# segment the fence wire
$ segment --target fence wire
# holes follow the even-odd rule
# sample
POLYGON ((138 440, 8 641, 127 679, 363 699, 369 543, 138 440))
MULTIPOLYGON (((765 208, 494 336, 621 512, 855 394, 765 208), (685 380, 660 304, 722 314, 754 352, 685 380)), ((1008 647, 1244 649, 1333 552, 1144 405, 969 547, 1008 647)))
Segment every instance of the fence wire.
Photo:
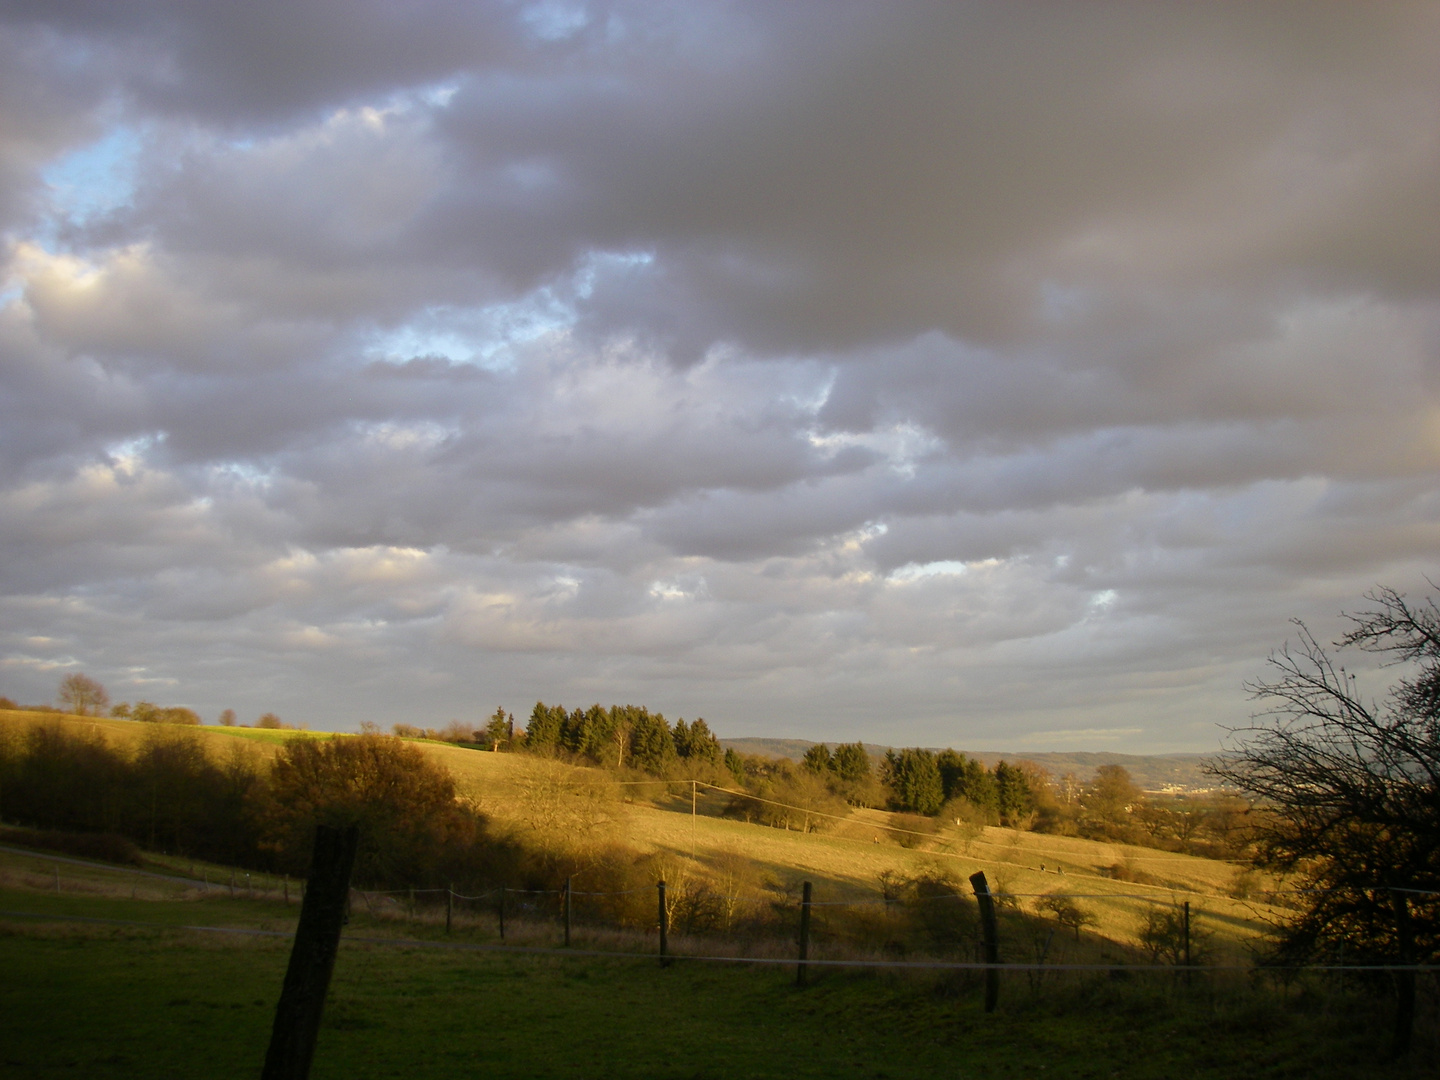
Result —
MULTIPOLYGON (((1169 974, 1216 972, 1260 972, 1271 974, 1310 972, 1341 973, 1440 972, 1440 964, 1300 964, 1274 965, 1210 964, 1189 966, 1162 964, 984 962, 980 961, 843 959, 731 956, 670 951, 663 956, 665 960, 723 964, 793 967, 799 963, 817 967, 908 970, 1030 972, 1119 972, 1169 974)), ((449 941, 417 938, 383 937, 343 933, 340 941, 375 946, 576 958, 655 961, 659 954, 648 952, 449 941)), ((90 924, 156 930, 289 939, 293 932, 255 928, 180 924, 0 909, 0 918, 26 919, 40 922, 90 924)))

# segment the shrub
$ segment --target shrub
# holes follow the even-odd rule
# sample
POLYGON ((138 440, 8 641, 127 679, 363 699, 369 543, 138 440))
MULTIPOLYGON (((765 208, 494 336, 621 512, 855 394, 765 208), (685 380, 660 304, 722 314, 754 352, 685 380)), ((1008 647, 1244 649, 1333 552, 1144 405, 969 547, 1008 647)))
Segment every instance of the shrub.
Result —
POLYGON ((0 843, 60 853, 118 864, 139 866, 143 863, 138 848, 127 838, 111 833, 82 833, 48 830, 39 831, 8 828, 0 828, 0 843))
POLYGON ((283 867, 297 873, 307 868, 316 824, 359 825, 361 837, 355 878, 373 884, 440 884, 450 875, 464 876, 466 858, 482 832, 480 816, 457 802, 453 779, 417 749, 395 738, 364 734, 352 738, 321 740, 301 738, 288 743, 275 762, 262 813, 265 847, 274 852, 283 867))
POLYGON ((937 832, 938 824, 936 818, 906 813, 891 813, 889 817, 889 824, 895 831, 888 834, 904 848, 913 849, 929 842, 937 832))
POLYGON ((1083 927, 1097 924, 1096 917, 1071 896, 1060 892, 1052 892, 1040 898, 1036 903, 1036 908, 1043 914, 1050 914, 1061 926, 1073 929, 1077 942, 1083 927))
MULTIPOLYGON (((1178 905, 1153 905, 1147 911, 1138 938, 1140 945, 1150 956, 1152 963, 1164 962, 1179 966, 1185 962, 1187 941, 1184 910, 1178 905)), ((1201 914, 1198 910, 1191 913, 1188 944, 1191 962, 1200 962, 1208 952, 1208 945, 1212 934, 1197 926, 1201 914)))

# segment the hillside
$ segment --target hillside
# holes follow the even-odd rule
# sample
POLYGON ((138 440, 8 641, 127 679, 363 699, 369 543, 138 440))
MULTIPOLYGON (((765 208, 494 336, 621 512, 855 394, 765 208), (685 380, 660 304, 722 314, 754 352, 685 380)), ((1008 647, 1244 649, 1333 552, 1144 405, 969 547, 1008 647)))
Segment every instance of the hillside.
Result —
POLYGON ((334 737, 328 733, 309 733, 304 731, 191 725, 161 725, 122 719, 25 710, 0 710, 0 733, 19 733, 36 724, 56 723, 71 731, 100 735, 117 746, 132 747, 145 739, 162 733, 189 732, 204 740, 206 745, 218 752, 238 744, 253 747, 264 756, 271 758, 286 741, 298 737, 334 737))
POLYGON ((880 878, 887 873, 906 877, 938 872, 959 881, 983 869, 996 889, 1015 894, 1022 908, 1031 909, 1042 894, 1059 891, 1081 895, 1098 920, 1097 931, 1117 941, 1132 942, 1150 908, 1191 899, 1200 920, 1216 934, 1218 949, 1235 958, 1242 954, 1242 943, 1258 933, 1268 907, 1229 895, 1242 868, 1224 862, 1131 846, 990 827, 970 831, 951 825, 914 848, 903 847, 887 812, 857 808, 822 833, 801 833, 720 817, 729 797, 700 789, 692 816, 688 782, 620 788, 609 774, 522 755, 496 754, 427 742, 426 752, 450 769, 463 793, 474 799, 499 827, 528 832, 536 811, 554 817, 557 803, 572 805, 566 821, 602 820, 590 837, 597 849, 617 839, 638 850, 676 857, 681 868, 692 856, 698 871, 745 863, 756 882, 792 889, 803 879, 813 880, 818 898, 828 901, 875 901, 881 896, 880 878), (1136 881, 1117 880, 1112 874, 1117 863, 1136 881))
MULTIPOLYGON (((1042 895, 1057 891, 1080 896, 1096 918, 1098 932, 1116 941, 1133 942, 1148 910, 1189 899, 1223 951, 1238 957, 1242 942, 1256 935, 1268 908, 1230 896, 1242 868, 1222 862, 1124 845, 990 827, 979 829, 944 824, 934 836, 916 837, 895 830, 891 814, 856 808, 818 833, 790 831, 723 817, 730 796, 696 787, 693 809, 689 782, 620 781, 608 773, 526 755, 493 753, 444 743, 417 741, 415 745, 454 776, 459 791, 490 818, 495 829, 538 843, 562 843, 577 851, 628 851, 667 860, 667 876, 729 877, 754 894, 793 890, 802 879, 814 881, 817 897, 827 902, 880 900, 882 877, 940 874, 958 882, 983 869, 996 890, 1014 894, 1022 909, 1033 909, 1042 895)), ((302 732, 209 727, 164 727, 132 721, 16 711, 0 713, 0 731, 13 735, 39 721, 87 729, 118 745, 133 745, 156 735, 197 737, 213 754, 228 754, 239 745, 269 757, 288 739, 318 737, 302 732)))

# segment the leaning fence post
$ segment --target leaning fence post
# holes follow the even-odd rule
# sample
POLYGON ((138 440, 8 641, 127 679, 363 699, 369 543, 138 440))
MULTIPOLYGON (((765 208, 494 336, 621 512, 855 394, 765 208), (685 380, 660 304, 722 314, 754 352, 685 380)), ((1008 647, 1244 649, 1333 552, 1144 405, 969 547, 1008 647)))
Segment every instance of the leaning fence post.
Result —
POLYGON ((662 879, 658 884, 659 953, 662 966, 668 966, 668 914, 666 902, 666 884, 662 879))
POLYGON ((349 883, 357 849, 358 829, 353 826, 343 829, 319 825, 316 830, 312 864, 289 963, 279 1000, 261 1080, 306 1080, 314 1054, 325 998, 333 968, 349 893, 349 883))
POLYGON ((446 914, 445 931, 447 935, 451 932, 452 922, 453 900, 453 882, 447 885, 446 900, 446 914))
POLYGON ((569 947, 571 943, 572 897, 572 878, 568 875, 565 880, 563 898, 564 932, 564 946, 569 947))
POLYGON ((804 988, 807 984, 807 965, 809 946, 812 894, 812 882, 804 881, 802 891, 799 948, 799 962, 797 966, 797 986, 804 988))
POLYGON ((983 871, 977 871, 969 879, 976 896, 980 911, 984 956, 986 967, 985 1012, 994 1012, 998 1002, 999 986, 999 968, 998 931, 993 897, 983 871))

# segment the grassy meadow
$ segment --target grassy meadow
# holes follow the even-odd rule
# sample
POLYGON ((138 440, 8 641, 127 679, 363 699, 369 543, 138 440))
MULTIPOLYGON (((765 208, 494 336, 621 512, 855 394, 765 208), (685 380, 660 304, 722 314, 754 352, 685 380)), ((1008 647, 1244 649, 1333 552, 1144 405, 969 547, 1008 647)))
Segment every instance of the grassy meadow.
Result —
MULTIPOLYGON (((814 969, 807 989, 795 987, 792 967, 751 967, 680 961, 663 969, 654 960, 468 949, 496 943, 489 925, 459 923, 447 938, 439 921, 418 924, 371 918, 358 904, 341 945, 312 1077, 711 1078, 1107 1077, 1410 1077, 1433 1072, 1433 1045, 1402 1068, 1383 1060, 1384 1005, 1364 998, 1210 972, 1187 986, 1171 970, 1130 976, 1048 975, 1037 985, 1021 973, 1006 973, 998 1012, 986 1016, 974 974, 814 969)), ((133 874, 63 864, 60 894, 54 892, 53 863, 43 855, 0 854, 0 1077, 252 1077, 260 1071, 297 911, 278 902, 137 881, 133 874), (194 931, 195 926, 269 932, 272 936, 194 931)), ((520 940, 555 947, 554 923, 521 928, 520 940)), ((611 947, 654 948, 640 935, 611 947)))
MULTIPOLYGON (((720 817, 729 797, 700 789, 693 817, 689 783, 648 783, 614 790, 604 808, 606 823, 594 829, 595 843, 616 838, 639 850, 673 856, 672 864, 683 874, 693 858, 695 873, 740 860, 753 870, 754 879, 793 893, 802 879, 814 882, 816 901, 873 901, 881 898, 881 875, 939 874, 962 880, 983 869, 993 890, 1016 894, 1021 909, 1033 909, 1040 895, 1058 891, 1083 897, 1079 902, 1095 917, 1094 934, 1123 943, 1133 943, 1149 907, 1190 900, 1197 924, 1210 934, 1215 958, 1240 963, 1247 954, 1245 948, 1279 913, 1268 904, 1231 895, 1242 866, 1151 849, 993 827, 970 829, 951 826, 907 849, 887 828, 889 813, 861 808, 820 832, 787 831, 720 817), (1109 873, 1117 863, 1142 880, 1118 880, 1109 873)), ((483 752, 429 742, 424 749, 453 773, 460 792, 474 799, 498 825, 524 831, 532 804, 568 800, 594 806, 598 789, 612 783, 607 774, 518 755, 483 752)))

